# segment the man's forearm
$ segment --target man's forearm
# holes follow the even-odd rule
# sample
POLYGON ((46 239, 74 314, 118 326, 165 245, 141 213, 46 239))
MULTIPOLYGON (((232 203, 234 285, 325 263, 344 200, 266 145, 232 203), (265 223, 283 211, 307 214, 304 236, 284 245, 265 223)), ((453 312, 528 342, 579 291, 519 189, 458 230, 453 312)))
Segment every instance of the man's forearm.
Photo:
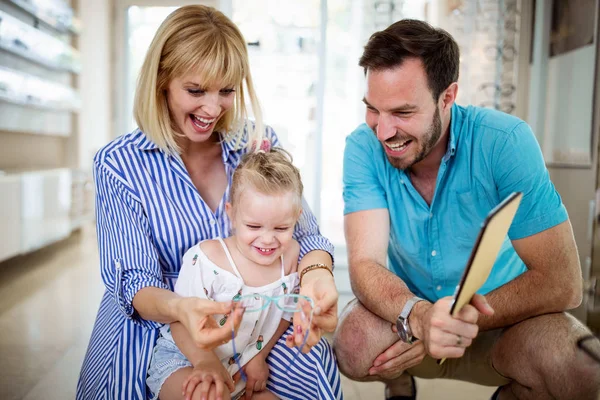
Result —
POLYGON ((565 311, 572 307, 573 297, 579 297, 572 293, 572 289, 568 283, 561 282, 560 278, 549 277, 536 271, 527 271, 520 276, 486 295, 486 299, 495 311, 493 316, 480 316, 478 323, 480 330, 489 330, 512 325, 531 317, 548 313, 565 311))
POLYGON ((350 275, 353 292, 364 307, 379 317, 392 323, 395 322, 404 304, 414 295, 400 278, 385 267, 375 262, 369 261, 357 262, 356 265, 350 267, 350 275))

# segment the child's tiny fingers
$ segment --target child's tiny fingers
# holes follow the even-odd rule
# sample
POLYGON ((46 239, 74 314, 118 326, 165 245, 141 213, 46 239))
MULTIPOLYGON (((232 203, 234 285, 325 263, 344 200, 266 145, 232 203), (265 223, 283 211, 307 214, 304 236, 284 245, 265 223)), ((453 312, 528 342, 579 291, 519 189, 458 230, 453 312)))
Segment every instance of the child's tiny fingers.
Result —
POLYGON ((192 376, 194 377, 189 378, 185 389, 185 399, 187 400, 191 400, 193 393, 199 382, 199 378, 196 376, 192 376))
POLYGON ((215 383, 216 391, 216 395, 217 399, 222 399, 223 397, 224 387, 224 383, 220 380, 216 380, 215 383))

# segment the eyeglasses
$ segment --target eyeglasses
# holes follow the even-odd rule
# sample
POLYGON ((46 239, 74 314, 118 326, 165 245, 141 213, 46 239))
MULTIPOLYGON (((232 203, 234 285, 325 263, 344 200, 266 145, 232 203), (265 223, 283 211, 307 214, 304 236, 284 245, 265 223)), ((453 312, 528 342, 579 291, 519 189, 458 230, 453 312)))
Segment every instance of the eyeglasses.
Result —
POLYGON ((577 341, 577 346, 593 359, 600 364, 600 341, 597 336, 592 335, 588 335, 581 338, 577 341))
MULTIPOLYGON (((295 362, 297 358, 302 351, 308 337, 313 315, 314 301, 309 297, 297 294, 288 294, 272 297, 260 294, 248 294, 233 300, 236 306, 244 308, 244 314, 248 313, 261 311, 269 306, 272 302, 281 310, 288 313, 300 313, 303 322, 307 322, 304 331, 304 337, 301 345, 295 348, 298 350, 285 371, 287 373, 290 368, 295 362), (305 305, 310 306, 310 311, 305 311, 305 305)), ((235 332, 232 327, 232 338, 233 356, 231 360, 236 362, 243 380, 247 382, 247 378, 239 362, 241 355, 237 350, 235 344, 235 332)), ((262 347, 262 338, 259 336, 258 346, 262 347)))

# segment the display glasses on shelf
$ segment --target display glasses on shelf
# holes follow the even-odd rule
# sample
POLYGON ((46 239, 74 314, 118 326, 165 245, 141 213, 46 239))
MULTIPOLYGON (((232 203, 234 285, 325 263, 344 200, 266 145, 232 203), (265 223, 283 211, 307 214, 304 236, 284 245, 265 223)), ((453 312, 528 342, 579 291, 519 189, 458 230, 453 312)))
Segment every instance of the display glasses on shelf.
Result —
POLYGON ((75 111, 80 108, 81 101, 76 91, 69 87, 55 83, 46 81, 35 76, 16 71, 0 66, 0 100, 22 105, 57 110, 64 110, 75 111))
POLYGON ((11 2, 47 25, 61 32, 79 34, 80 32, 80 23, 73 15, 73 10, 65 1, 61 0, 10 0, 11 2))
POLYGON ((72 48, 66 43, 35 28, 0 10, 0 48, 35 62, 53 69, 65 70, 79 74, 81 68, 79 52, 72 48))

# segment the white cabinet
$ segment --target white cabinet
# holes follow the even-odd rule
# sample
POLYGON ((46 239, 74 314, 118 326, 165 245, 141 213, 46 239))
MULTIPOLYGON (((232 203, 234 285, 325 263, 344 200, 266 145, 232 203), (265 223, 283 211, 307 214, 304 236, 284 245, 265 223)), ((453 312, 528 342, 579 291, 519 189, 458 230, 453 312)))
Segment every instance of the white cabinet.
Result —
POLYGON ((0 260, 12 257, 20 253, 21 249, 21 180, 20 176, 10 175, 0 175, 0 260))
POLYGON ((71 171, 65 168, 41 171, 25 172, 21 174, 22 184, 21 200, 22 234, 21 252, 27 252, 31 251, 67 237, 71 232, 70 212, 71 208, 71 171))

